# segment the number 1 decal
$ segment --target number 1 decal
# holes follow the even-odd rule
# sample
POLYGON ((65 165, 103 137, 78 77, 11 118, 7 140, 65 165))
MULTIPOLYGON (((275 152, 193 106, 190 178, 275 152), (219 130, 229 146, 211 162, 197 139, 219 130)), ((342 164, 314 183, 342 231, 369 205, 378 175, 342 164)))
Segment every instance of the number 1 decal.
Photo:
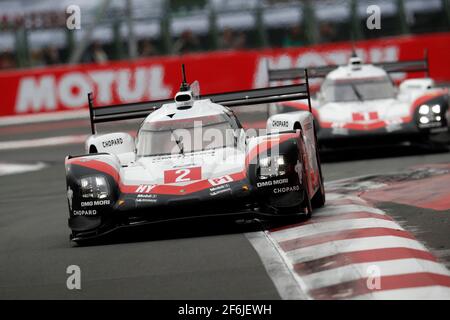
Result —
POLYGON ((201 178, 201 167, 194 167, 190 168, 185 168, 170 170, 166 170, 164 173, 164 183, 175 183, 186 182, 196 180, 200 180, 201 178))

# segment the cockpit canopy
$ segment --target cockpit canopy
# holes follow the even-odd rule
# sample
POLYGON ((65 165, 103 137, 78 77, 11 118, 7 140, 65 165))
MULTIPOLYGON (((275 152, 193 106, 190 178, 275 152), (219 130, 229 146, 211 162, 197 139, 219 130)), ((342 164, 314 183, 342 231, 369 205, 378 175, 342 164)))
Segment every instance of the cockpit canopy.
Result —
POLYGON ((396 91, 389 77, 387 76, 347 79, 326 79, 321 86, 321 97, 327 102, 341 102, 360 101, 395 98, 396 91))
POLYGON ((239 127, 228 114, 222 113, 199 117, 145 122, 141 127, 138 134, 137 145, 137 156, 139 157, 188 153, 193 152, 211 149, 230 147, 234 147, 236 144, 235 132, 239 127))

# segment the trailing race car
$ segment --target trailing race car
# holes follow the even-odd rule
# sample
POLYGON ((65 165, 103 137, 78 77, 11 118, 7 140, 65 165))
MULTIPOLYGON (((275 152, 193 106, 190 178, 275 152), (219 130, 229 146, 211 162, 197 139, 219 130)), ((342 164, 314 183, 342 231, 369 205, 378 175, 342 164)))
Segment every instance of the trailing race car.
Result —
MULTIPOLYGON (((361 59, 354 55, 350 59, 348 65, 340 66, 327 66, 308 69, 309 77, 325 78, 315 99, 312 100, 312 111, 317 124, 318 138, 321 144, 336 146, 338 142, 346 143, 352 137, 370 139, 374 142, 382 141, 385 136, 390 142, 397 141, 428 141, 431 135, 448 130, 449 112, 449 98, 447 89, 437 88, 431 78, 417 78, 404 80, 397 88, 390 77, 390 73, 401 72, 428 72, 428 64, 427 59, 414 61, 394 62, 375 64, 362 64, 361 59)), ((269 81, 292 80, 302 78, 304 74, 304 69, 279 69, 269 71, 269 81)), ((280 112, 288 110, 308 110, 309 106, 302 101, 281 102, 275 106, 275 112, 280 112)))
POLYGON ((310 216, 313 207, 321 207, 326 202, 312 114, 308 111, 299 111, 284 115, 276 115, 268 119, 267 135, 248 137, 230 107, 270 103, 290 100, 309 99, 308 84, 294 85, 200 96, 197 85, 186 85, 183 66, 183 80, 180 90, 173 99, 93 108, 93 94, 88 95, 92 134, 86 141, 86 155, 66 157, 65 162, 71 239, 77 242, 97 237, 118 228, 172 220, 213 216, 256 217, 310 216), (96 134, 95 123, 145 117, 135 139, 127 133, 96 134))

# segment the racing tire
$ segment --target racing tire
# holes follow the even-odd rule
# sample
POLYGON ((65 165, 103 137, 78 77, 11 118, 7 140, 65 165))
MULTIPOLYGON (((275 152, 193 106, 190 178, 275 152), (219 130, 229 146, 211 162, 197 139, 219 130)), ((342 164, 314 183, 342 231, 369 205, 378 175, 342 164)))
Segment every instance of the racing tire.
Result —
POLYGON ((294 219, 308 220, 311 217, 312 213, 312 205, 310 197, 308 191, 307 184, 308 186, 308 177, 306 173, 306 169, 304 165, 302 165, 302 186, 306 186, 306 187, 303 188, 303 201, 298 205, 291 207, 283 209, 284 214, 285 213, 292 213, 294 219))
POLYGON ((303 165, 302 174, 302 184, 307 187, 305 188, 304 189, 304 200, 301 205, 301 208, 304 208, 304 213, 306 214, 302 215, 308 219, 312 216, 312 203, 309 195, 308 188, 308 184, 306 172, 303 165))
MULTIPOLYGON (((311 199, 309 195, 308 186, 308 176, 307 174, 305 165, 302 165, 302 184, 304 187, 303 201, 300 206, 300 209, 304 209, 304 213, 302 216, 308 219, 311 217, 312 213, 312 206, 311 199)), ((305 154, 305 149, 303 139, 301 139, 303 153, 302 151, 303 163, 303 164, 306 163, 305 154)))
POLYGON ((313 208, 320 208, 324 206, 325 202, 325 192, 323 182, 321 176, 320 178, 320 186, 316 193, 311 200, 311 203, 313 208))
POLYGON ((311 201, 313 207, 316 208, 320 208, 324 206, 326 201, 325 190, 323 181, 323 177, 322 173, 321 164, 319 153, 320 150, 318 142, 316 130, 315 125, 314 126, 314 134, 316 149, 316 159, 319 171, 319 178, 320 180, 319 189, 313 197, 311 201))

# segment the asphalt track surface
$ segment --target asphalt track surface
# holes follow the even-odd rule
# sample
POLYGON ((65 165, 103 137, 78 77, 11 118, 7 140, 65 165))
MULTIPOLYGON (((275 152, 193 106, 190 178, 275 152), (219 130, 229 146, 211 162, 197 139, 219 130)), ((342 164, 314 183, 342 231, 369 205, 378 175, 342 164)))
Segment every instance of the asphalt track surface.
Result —
MULTIPOLYGON (((258 223, 243 225, 211 221, 207 223, 171 224, 154 228, 138 229, 121 232, 95 246, 78 247, 69 241, 68 214, 65 186, 64 158, 67 154, 83 154, 82 144, 70 144, 42 147, 38 146, 18 149, 0 150, 0 163, 22 163, 29 164, 43 162, 47 167, 37 171, 0 176, 0 299, 280 299, 279 295, 261 260, 244 233, 262 229, 258 223), (80 266, 82 275, 82 290, 68 290, 66 286, 66 267, 74 264, 80 266)), ((370 174, 382 174, 399 171, 415 165, 439 163, 450 163, 450 153, 443 148, 429 148, 405 146, 397 146, 368 150, 351 150, 328 152, 322 156, 324 177, 328 181, 370 174)), ((427 210, 408 206, 383 203, 383 208, 419 239, 448 266, 450 261, 450 212, 427 210)), ((84 120, 67 121, 0 127, 0 142, 85 134, 89 133, 88 121, 84 120)), ((136 127, 132 123, 118 127, 124 130, 131 130, 136 127)), ((118 129, 114 123, 109 129, 118 129)))

